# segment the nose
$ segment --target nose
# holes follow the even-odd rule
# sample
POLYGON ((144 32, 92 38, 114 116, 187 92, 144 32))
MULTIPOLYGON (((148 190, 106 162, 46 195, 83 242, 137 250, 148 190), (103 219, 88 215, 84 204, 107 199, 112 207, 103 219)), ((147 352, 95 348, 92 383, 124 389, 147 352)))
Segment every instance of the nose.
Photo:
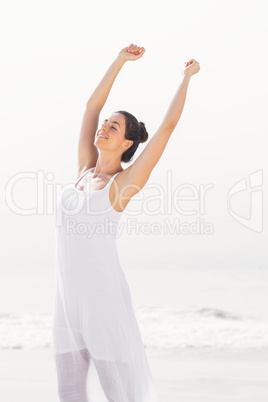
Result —
POLYGON ((106 131, 106 125, 109 123, 103 123, 102 125, 102 129, 105 129, 106 131))

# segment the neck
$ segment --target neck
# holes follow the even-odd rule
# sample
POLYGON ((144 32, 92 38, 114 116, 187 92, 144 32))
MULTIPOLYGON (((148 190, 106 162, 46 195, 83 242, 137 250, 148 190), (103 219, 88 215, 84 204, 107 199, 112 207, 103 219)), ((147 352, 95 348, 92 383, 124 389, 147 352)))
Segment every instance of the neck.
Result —
POLYGON ((99 155, 97 160, 96 165, 94 172, 93 178, 99 175, 113 175, 119 171, 123 171, 120 160, 121 156, 117 158, 111 155, 111 152, 107 153, 103 151, 99 151, 99 155))

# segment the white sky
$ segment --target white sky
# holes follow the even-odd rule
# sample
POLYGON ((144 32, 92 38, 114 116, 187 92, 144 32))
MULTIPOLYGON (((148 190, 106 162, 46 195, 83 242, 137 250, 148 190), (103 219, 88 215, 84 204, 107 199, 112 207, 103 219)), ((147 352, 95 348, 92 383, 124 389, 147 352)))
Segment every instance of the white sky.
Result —
MULTIPOLYGON (((261 169, 265 184, 267 171, 267 85, 267 18, 265 1, 166 1, 158 4, 154 1, 137 1, 130 3, 125 1, 25 1, 6 2, 1 15, 0 28, 2 40, 1 51, 1 127, 2 231, 6 242, 3 252, 4 268, 14 270, 36 265, 50 274, 54 271, 54 237, 53 216, 48 214, 28 216, 20 216, 11 211, 4 201, 5 186, 13 175, 18 173, 43 171, 54 175, 53 184, 72 182, 76 177, 77 145, 81 122, 86 101, 120 50, 132 42, 146 48, 145 56, 138 61, 126 63, 116 80, 101 117, 105 118, 118 108, 127 110, 146 123, 150 139, 158 127, 181 81, 184 62, 193 57, 200 62, 201 71, 191 79, 183 114, 148 184, 158 183, 165 188, 167 171, 171 171, 174 188, 185 182, 195 186, 213 184, 213 189, 207 191, 205 220, 212 223, 215 233, 211 235, 123 235, 117 240, 120 258, 124 268, 143 263, 151 266, 169 264, 204 266, 246 265, 255 267, 268 265, 265 244, 267 240, 267 219, 262 232, 254 232, 233 219, 227 209, 227 195, 230 188, 238 181, 261 169)), ((35 189, 30 180, 18 185, 14 195, 17 203, 32 208, 35 189)), ((245 216, 250 214, 250 192, 243 192, 232 204, 238 214, 245 216)), ((267 215, 267 187, 263 188, 263 220, 267 215)), ((138 219, 146 222, 152 220, 145 214, 138 219)), ((159 215, 153 219, 161 223, 164 218, 159 215)), ((179 216, 173 212, 171 221, 179 216)))

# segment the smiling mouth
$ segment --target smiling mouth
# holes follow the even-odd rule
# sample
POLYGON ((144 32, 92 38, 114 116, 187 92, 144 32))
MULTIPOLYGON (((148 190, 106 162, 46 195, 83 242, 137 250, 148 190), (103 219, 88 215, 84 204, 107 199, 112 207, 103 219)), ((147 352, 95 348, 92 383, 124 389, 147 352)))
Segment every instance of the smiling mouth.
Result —
POLYGON ((106 137, 100 134, 98 134, 97 137, 107 139, 106 137))

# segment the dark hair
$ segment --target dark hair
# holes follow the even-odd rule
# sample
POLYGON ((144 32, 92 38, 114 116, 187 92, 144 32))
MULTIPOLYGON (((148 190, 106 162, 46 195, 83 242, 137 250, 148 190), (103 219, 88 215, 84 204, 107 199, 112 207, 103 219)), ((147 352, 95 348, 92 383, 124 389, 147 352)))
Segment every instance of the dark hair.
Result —
POLYGON ((129 140, 133 141, 133 143, 131 147, 130 147, 122 154, 121 159, 122 162, 128 162, 132 160, 133 156, 137 149, 140 143, 147 141, 148 137, 148 132, 146 131, 145 124, 142 122, 138 122, 138 121, 135 116, 134 117, 131 113, 124 111, 118 111, 114 113, 119 113, 124 115, 125 119, 125 138, 129 140))

